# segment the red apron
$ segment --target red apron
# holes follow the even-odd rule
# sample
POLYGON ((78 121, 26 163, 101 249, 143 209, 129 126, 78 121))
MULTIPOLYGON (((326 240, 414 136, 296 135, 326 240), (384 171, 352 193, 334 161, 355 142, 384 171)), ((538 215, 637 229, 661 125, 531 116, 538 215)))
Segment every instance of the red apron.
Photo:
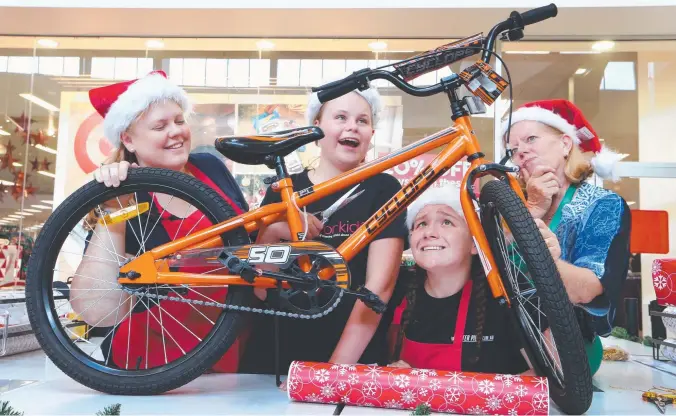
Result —
MULTIPOLYGON (((177 359, 194 348, 200 342, 195 336, 204 338, 214 327, 205 317, 215 322, 222 311, 215 307, 194 306, 172 301, 159 301, 162 311, 177 319, 165 317, 160 325, 158 308, 134 314, 118 326, 112 341, 112 359, 121 368, 134 368, 138 365, 140 369, 157 367, 177 359)), ((153 203, 161 213, 160 223, 172 241, 213 225, 199 210, 183 219, 173 217, 167 212, 162 212, 162 207, 154 196, 153 203)), ((244 330, 226 353, 211 369, 216 372, 237 372, 243 342, 249 336, 244 330)), ((187 299, 207 300, 204 296, 223 303, 227 294, 227 287, 215 287, 195 289, 182 296, 187 299)), ((228 201, 238 215, 243 211, 229 198, 203 173, 190 163, 187 167, 195 177, 213 189, 228 201)), ((201 271, 184 269, 180 271, 198 273, 201 271)))
MULTIPOLYGON (((472 282, 470 279, 465 285, 462 292, 458 313, 453 341, 451 344, 442 344, 422 343, 410 340, 404 336, 400 357, 400 359, 409 364, 412 368, 429 369, 433 369, 447 371, 462 371, 462 352, 465 328, 471 296, 472 288, 472 282)), ((407 307, 405 298, 403 302, 403 308, 407 307)))

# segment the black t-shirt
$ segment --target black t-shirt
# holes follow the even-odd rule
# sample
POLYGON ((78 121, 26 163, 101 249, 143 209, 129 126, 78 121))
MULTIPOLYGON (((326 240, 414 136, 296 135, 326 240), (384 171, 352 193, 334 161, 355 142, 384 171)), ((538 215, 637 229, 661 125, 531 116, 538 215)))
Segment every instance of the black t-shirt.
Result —
MULTIPOLYGON (((497 300, 491 296, 488 286, 484 284, 486 304, 482 341, 479 351, 479 360, 473 361, 477 354, 476 337, 478 289, 477 279, 485 278, 475 257, 472 272, 474 282, 464 333, 462 359, 462 371, 507 374, 518 374, 528 370, 528 366, 520 351, 521 343, 517 328, 511 320, 509 310, 499 304, 497 300)), ((421 343, 450 344, 454 342, 454 335, 462 291, 445 298, 435 298, 429 295, 421 282, 417 289, 415 302, 405 334, 408 339, 421 343)))
MULTIPOLYGON (((355 297, 344 296, 337 308, 327 315, 319 319, 307 320, 284 318, 280 319, 281 336, 281 370, 283 374, 293 360, 318 361, 324 362, 328 361, 339 340, 355 303, 355 297)), ((362 190, 366 190, 347 205, 340 209, 328 220, 320 234, 316 239, 336 248, 361 226, 370 217, 401 189, 400 183, 389 174, 379 174, 362 182, 352 195, 362 190)), ((267 316, 256 316, 252 324, 252 335, 247 343, 245 355, 242 360, 240 368, 242 372, 257 373, 274 373, 273 360, 272 318, 267 316)), ((381 319, 381 323, 362 356, 359 362, 366 363, 385 363, 387 359, 386 335, 391 321, 391 314, 386 314, 381 319)), ((351 275, 351 288, 354 289, 365 284, 367 260, 369 246, 367 246, 348 263, 351 275)), ((405 224, 405 213, 404 212, 377 236, 375 240, 387 238, 406 238, 408 233, 405 224)), ((352 188, 345 189, 307 206, 307 212, 312 213, 325 210, 352 188)), ((291 176, 295 190, 304 189, 313 185, 308 177, 308 170, 291 176)), ((269 189, 261 205, 269 204, 282 201, 280 194, 269 189)))

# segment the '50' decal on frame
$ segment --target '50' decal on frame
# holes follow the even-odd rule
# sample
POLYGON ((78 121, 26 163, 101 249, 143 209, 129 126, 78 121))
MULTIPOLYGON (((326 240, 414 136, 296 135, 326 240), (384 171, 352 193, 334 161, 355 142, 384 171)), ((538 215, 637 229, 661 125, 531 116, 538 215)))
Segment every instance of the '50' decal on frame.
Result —
POLYGON ((291 251, 291 246, 285 245, 274 245, 270 246, 254 246, 249 249, 248 262, 252 264, 264 263, 271 264, 283 264, 288 261, 291 251))

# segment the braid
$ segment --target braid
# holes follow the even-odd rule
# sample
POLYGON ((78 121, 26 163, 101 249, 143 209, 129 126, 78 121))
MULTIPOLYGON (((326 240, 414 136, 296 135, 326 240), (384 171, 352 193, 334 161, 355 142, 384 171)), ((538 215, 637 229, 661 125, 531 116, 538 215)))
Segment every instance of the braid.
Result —
POLYGON ((399 360, 401 352, 404 335, 411 318, 415 306, 416 296, 420 282, 426 278, 426 274, 423 269, 416 265, 415 268, 416 270, 413 277, 410 282, 405 297, 408 304, 402 314, 401 322, 396 341, 394 352, 393 362, 399 360))
POLYGON ((473 292, 474 302, 476 306, 476 310, 475 314, 476 318, 476 325, 475 329, 476 339, 476 346, 475 355, 472 359, 472 363, 479 362, 481 346, 483 338, 483 333, 486 316, 487 292, 487 280, 477 254, 472 259, 471 277, 473 280, 473 292))

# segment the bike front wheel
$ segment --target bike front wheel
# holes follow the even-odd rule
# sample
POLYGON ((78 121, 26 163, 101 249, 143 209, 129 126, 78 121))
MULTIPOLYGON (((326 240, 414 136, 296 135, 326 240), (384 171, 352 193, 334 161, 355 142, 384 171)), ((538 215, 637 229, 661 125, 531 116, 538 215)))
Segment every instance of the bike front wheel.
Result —
POLYGON ((568 414, 582 414, 590 408, 593 394, 591 376, 582 334, 574 311, 554 261, 532 217, 522 201, 506 182, 496 180, 486 183, 482 188, 480 198, 482 224, 506 290, 511 302, 510 313, 522 336, 523 346, 531 364, 537 373, 548 378, 551 397, 561 410, 568 414))

